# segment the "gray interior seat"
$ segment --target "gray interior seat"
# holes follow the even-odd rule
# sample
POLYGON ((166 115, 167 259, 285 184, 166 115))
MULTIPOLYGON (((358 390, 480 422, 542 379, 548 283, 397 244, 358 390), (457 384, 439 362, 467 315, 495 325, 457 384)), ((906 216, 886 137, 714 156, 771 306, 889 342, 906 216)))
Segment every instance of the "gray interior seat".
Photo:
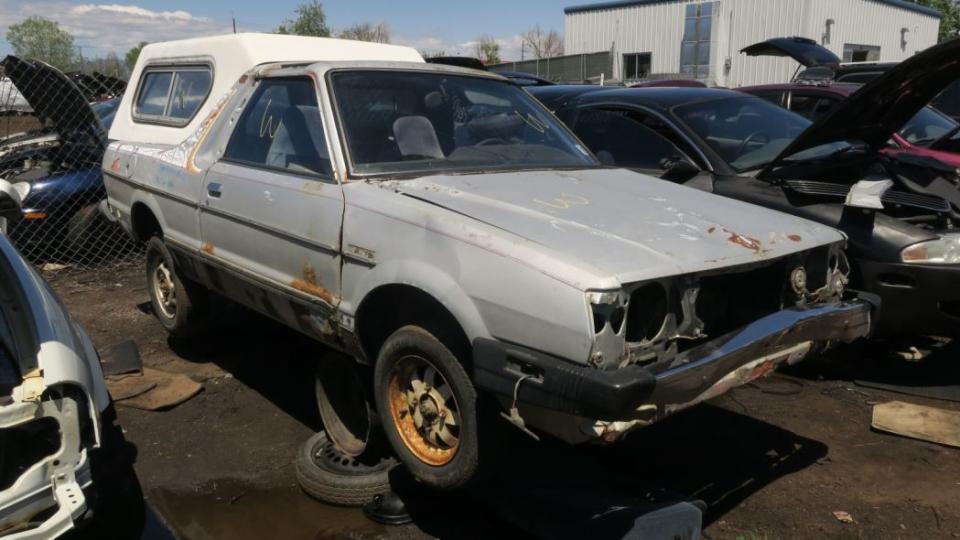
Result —
POLYGON ((396 119, 393 125, 394 137, 402 156, 422 156, 430 158, 441 159, 445 157, 439 143, 435 129, 429 119, 423 116, 406 116, 396 119))

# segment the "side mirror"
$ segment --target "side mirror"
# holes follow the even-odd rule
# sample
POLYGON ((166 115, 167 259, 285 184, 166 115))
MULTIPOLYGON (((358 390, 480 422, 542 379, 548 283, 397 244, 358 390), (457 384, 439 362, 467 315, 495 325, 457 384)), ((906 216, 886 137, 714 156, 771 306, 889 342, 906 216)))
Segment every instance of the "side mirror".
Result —
POLYGON ((672 157, 670 158, 665 158, 660 161, 660 168, 665 171, 661 176, 662 179, 678 182, 684 182, 692 178, 701 172, 700 168, 682 157, 672 157))
POLYGON ((20 215, 23 201, 29 193, 30 189, 30 185, 26 182, 14 184, 0 178, 0 218, 7 219, 15 218, 20 215))

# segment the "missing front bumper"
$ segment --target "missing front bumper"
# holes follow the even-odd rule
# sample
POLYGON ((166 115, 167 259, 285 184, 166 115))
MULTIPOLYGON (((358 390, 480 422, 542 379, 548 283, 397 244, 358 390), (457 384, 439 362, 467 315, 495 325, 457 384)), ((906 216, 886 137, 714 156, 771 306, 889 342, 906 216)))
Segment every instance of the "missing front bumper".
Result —
POLYGON ((40 402, 22 402, 8 405, 0 409, 0 431, 42 418, 52 418, 59 426, 60 441, 56 451, 36 461, 23 471, 9 487, 0 492, 0 536, 13 540, 35 540, 55 538, 70 530, 87 509, 83 488, 92 484, 87 450, 81 443, 79 420, 84 410, 74 398, 64 397, 40 402), (37 515, 46 515, 42 520, 37 520, 37 515))
POLYGON ((588 418, 644 424, 713 397, 765 374, 783 363, 800 361, 813 347, 839 342, 848 343, 869 335, 878 303, 870 296, 834 305, 783 310, 758 320, 734 332, 683 353, 670 367, 657 371, 634 365, 614 370, 598 370, 530 349, 489 339, 479 338, 474 341, 474 381, 479 388, 510 398, 515 394, 519 402, 552 411, 588 418))

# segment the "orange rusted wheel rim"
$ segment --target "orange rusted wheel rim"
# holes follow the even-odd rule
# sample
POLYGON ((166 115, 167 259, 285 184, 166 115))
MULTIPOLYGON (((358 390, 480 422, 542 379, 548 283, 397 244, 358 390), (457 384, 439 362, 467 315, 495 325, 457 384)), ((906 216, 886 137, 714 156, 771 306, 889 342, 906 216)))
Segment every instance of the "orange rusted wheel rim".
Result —
POLYGON ((388 394, 391 417, 405 446, 420 460, 428 465, 441 466, 448 464, 455 456, 459 447, 460 411, 450 385, 439 371, 428 360, 416 355, 407 355, 399 360, 390 376, 388 394))

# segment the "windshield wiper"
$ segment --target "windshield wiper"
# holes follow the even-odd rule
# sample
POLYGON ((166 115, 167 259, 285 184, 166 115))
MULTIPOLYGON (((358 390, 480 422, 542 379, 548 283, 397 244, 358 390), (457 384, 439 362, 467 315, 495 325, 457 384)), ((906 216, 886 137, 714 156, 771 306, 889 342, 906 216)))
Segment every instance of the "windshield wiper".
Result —
POLYGON ((786 163, 790 163, 810 161, 820 161, 830 159, 845 154, 854 150, 861 150, 865 148, 863 146, 853 145, 852 144, 823 155, 816 155, 804 158, 796 158, 792 156, 783 160, 786 163))

